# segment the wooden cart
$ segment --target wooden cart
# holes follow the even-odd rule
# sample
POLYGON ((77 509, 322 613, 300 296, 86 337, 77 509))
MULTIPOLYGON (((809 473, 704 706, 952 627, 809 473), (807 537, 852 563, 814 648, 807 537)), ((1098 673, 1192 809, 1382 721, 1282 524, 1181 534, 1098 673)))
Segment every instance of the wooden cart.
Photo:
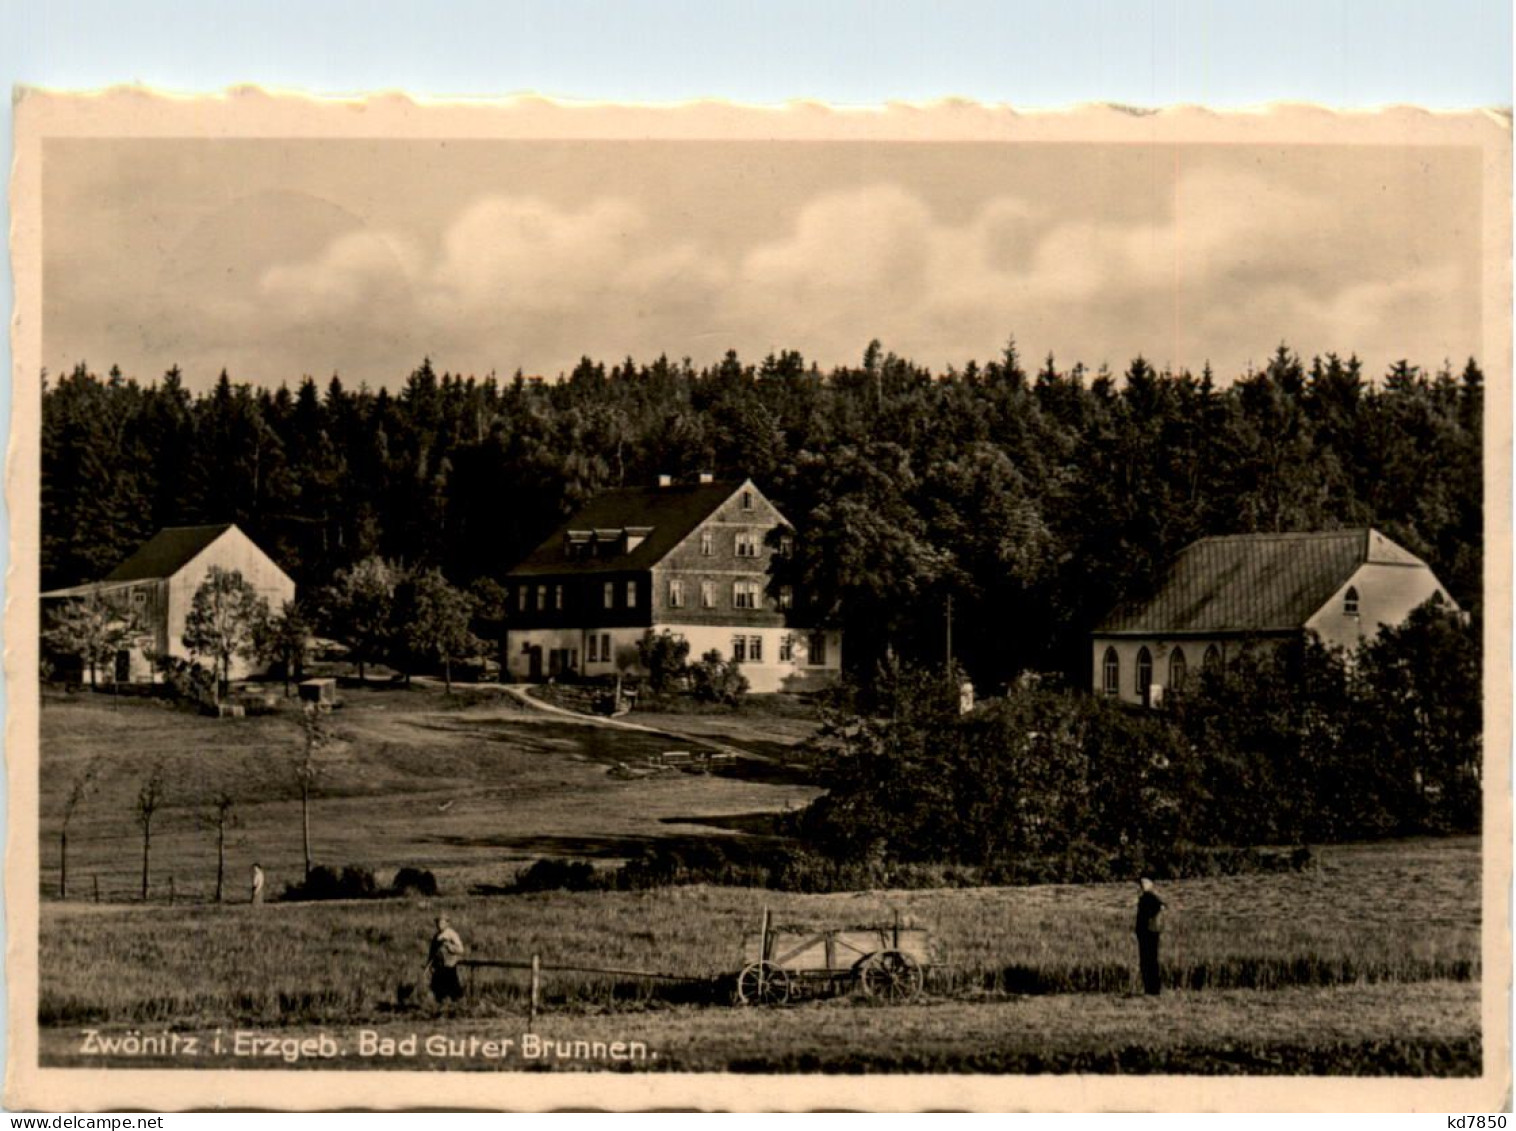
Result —
POLYGON ((846 992, 859 988, 866 996, 885 1002, 907 1002, 920 996, 931 959, 930 936, 926 929, 894 925, 802 931, 774 927, 765 911, 762 932, 745 939, 744 966, 737 978, 737 1001, 751 1005, 783 1004, 796 992, 829 989, 846 992))

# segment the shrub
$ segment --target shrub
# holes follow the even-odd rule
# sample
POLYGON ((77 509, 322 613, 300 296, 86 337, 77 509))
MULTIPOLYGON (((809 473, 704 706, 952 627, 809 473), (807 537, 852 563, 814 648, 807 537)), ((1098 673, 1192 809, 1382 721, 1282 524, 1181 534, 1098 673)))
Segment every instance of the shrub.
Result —
POLYGON ((164 684, 173 698, 198 705, 210 705, 216 703, 216 683, 213 673, 196 661, 168 655, 160 661, 163 668, 164 684))
POLYGON ((656 634, 649 628, 637 645, 639 661, 646 673, 649 690, 655 695, 661 695, 665 693, 687 674, 690 646, 687 640, 676 638, 668 629, 656 634))
POLYGON ((597 873, 593 865, 587 861, 540 858, 528 867, 517 873, 513 887, 517 892, 549 891, 558 890, 581 891, 595 890, 601 886, 597 873))
POLYGON ((339 870, 322 864, 312 868, 303 880, 287 884, 281 899, 288 901, 310 901, 372 898, 379 892, 372 869, 350 864, 339 870))
POLYGON ((413 894, 428 897, 438 895, 438 885, 434 874, 429 870, 410 867, 403 867, 397 871, 391 885, 391 892, 401 896, 413 894))
POLYGON ((732 706, 737 705, 749 690, 749 680, 741 673, 739 662, 723 660, 720 652, 714 649, 704 654, 701 661, 689 667, 689 676, 691 693, 697 701, 719 703, 732 706))

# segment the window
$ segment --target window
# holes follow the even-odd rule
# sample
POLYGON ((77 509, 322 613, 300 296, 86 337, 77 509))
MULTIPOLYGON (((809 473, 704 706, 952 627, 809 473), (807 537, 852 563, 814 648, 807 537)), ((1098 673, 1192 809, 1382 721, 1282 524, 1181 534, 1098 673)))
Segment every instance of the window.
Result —
POLYGON ((817 631, 810 635, 808 645, 808 661, 811 666, 824 666, 826 662, 826 636, 824 632, 817 631))
POLYGON ((759 587, 757 582, 748 580, 739 580, 733 584, 733 607, 740 609, 754 609, 758 607, 758 601, 759 587))
POLYGON ((747 638, 741 635, 732 637, 732 642, 731 653, 733 662, 741 663, 747 661, 747 655, 746 644, 747 638))
POLYGON ((1216 673, 1221 669, 1222 659, 1220 651, 1215 644, 1208 646, 1202 661, 1202 670, 1206 673, 1216 673))
POLYGON ((759 663, 763 662, 763 656, 762 637, 757 635, 748 637, 748 655, 750 662, 759 663))
POLYGON ((735 555, 740 558, 754 558, 758 556, 758 540, 756 535, 749 531, 743 531, 736 534, 735 539, 735 555))
POLYGON ((714 536, 712 531, 708 530, 702 530, 700 540, 700 552, 702 556, 712 556, 714 551, 714 536))
POLYGON ((527 610, 529 597, 529 586, 523 584, 518 586, 517 590, 518 604, 518 610, 523 612, 527 610))
POLYGON ((753 509, 753 493, 745 489, 741 495, 741 509, 745 511, 749 511, 753 509))
POLYGON ((715 582, 708 580, 701 580, 701 607, 708 608, 716 608, 716 595, 717 591, 715 582))
POLYGON ((1153 674, 1153 666, 1151 654, 1145 646, 1139 650, 1136 662, 1136 689, 1139 697, 1144 705, 1150 705, 1150 691, 1153 674))
POLYGON ((784 610, 793 608, 794 603, 793 586, 785 585, 780 587, 777 600, 778 608, 784 610))
POLYGON ((785 663, 793 662, 794 656, 794 641, 792 636, 786 634, 780 638, 778 649, 778 658, 780 662, 785 663))
POLYGON ((611 643, 611 636, 607 633, 602 633, 600 637, 601 649, 601 660, 606 663, 611 662, 612 658, 611 643))
POLYGON ((592 633, 588 635, 587 642, 586 655, 587 663, 593 663, 598 662, 599 657, 598 648, 598 638, 596 634, 592 633))
POLYGON ((1120 664, 1118 654, 1114 648, 1108 647, 1103 658, 1102 688, 1105 694, 1115 696, 1119 694, 1119 680, 1120 664))
POLYGON ((603 592, 603 608, 610 609, 614 608, 615 594, 615 586, 613 581, 608 581, 604 583, 603 592))
POLYGON ((547 586, 543 585, 538 585, 536 592, 536 610, 541 611, 546 608, 547 596, 547 586))
POLYGON ((564 589, 563 585, 559 584, 554 586, 554 608, 561 611, 564 606, 564 589))
POLYGON ((1173 693, 1182 692, 1187 678, 1187 661, 1182 648, 1176 646, 1169 655, 1169 667, 1168 690, 1173 693))
POLYGON ((685 598, 684 583, 682 579, 671 579, 668 588, 668 603, 671 608, 684 608, 685 598))
POLYGON ((1355 587, 1350 587, 1345 594, 1343 609, 1344 615, 1355 617, 1359 616, 1359 594, 1355 587))
POLYGON ((777 547, 777 553, 780 557, 787 558, 793 556, 794 546, 794 540, 792 535, 787 533, 780 536, 777 547))
POLYGON ((147 595, 146 590, 138 589, 132 592, 132 604, 137 608, 145 607, 147 600, 147 595))
POLYGON ((637 606, 637 588, 635 579, 626 581, 626 608, 634 608, 637 606))

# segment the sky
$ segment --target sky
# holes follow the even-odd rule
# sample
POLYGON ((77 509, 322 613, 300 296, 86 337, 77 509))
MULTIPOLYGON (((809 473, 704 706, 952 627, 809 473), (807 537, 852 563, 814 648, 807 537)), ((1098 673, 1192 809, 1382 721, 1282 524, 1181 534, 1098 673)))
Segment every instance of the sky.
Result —
POLYGON ((792 348, 825 367, 858 361, 870 339, 936 369, 995 357, 1013 334, 1024 357, 1123 369, 1139 352, 1157 365, 1198 370, 1209 362, 1224 381, 1263 361, 1281 341, 1304 354, 1357 353, 1375 374, 1401 356, 1431 368, 1479 350, 1480 182, 1473 150, 1384 147, 837 142, 53 139, 44 152, 44 361, 50 371, 117 366, 144 382, 179 364, 191 388, 205 388, 224 367, 235 380, 276 385, 310 375, 394 386, 428 355, 440 371, 556 376, 585 355, 607 361, 668 355, 706 365, 733 348, 745 359, 792 348))

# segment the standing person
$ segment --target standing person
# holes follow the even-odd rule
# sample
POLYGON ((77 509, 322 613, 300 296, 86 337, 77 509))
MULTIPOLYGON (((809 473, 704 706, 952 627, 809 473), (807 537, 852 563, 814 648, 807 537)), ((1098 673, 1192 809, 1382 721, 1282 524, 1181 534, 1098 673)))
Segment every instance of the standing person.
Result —
POLYGON ((437 916, 436 921, 436 932, 431 941, 427 963, 431 976, 431 989, 436 1002, 441 1003, 451 1000, 461 1000, 463 992, 457 968, 457 964, 465 949, 460 937, 445 916, 437 916))
POLYGON ((259 864, 255 862, 251 868, 251 902, 255 905, 261 905, 263 901, 265 878, 264 873, 259 864))
POLYGON ((1161 991, 1161 978, 1159 962, 1159 946, 1162 929, 1162 914, 1165 904, 1157 894, 1150 878, 1142 877, 1139 881, 1140 890, 1136 914, 1135 931, 1137 938, 1141 976, 1144 990, 1147 995, 1158 996, 1161 991))

